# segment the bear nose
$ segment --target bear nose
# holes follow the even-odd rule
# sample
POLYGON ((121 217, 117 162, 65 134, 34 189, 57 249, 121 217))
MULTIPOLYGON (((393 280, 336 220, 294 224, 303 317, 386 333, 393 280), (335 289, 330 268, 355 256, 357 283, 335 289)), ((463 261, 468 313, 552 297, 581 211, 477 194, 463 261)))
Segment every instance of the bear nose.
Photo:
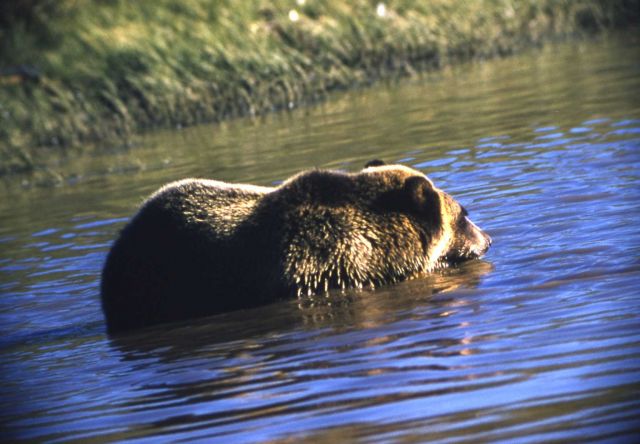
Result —
POLYGON ((487 248, 488 247, 492 245, 492 239, 488 234, 484 233, 483 234, 483 235, 487 244, 487 248))

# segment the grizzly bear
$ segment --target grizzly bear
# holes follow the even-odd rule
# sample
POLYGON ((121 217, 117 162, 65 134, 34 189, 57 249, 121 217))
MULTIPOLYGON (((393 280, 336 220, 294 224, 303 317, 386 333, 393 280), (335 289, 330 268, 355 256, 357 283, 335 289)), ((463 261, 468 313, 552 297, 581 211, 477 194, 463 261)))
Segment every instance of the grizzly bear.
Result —
POLYGON ((422 173, 402 165, 388 165, 381 161, 371 161, 358 174, 324 170, 310 170, 294 176, 275 188, 234 184, 202 179, 187 179, 168 184, 150 196, 123 230, 109 252, 102 274, 101 294, 108 332, 113 333, 170 321, 182 320, 227 311, 252 307, 282 298, 323 293, 333 289, 375 287, 417 277, 449 264, 482 256, 491 244, 491 238, 468 219, 466 210, 450 196, 438 188, 422 173))

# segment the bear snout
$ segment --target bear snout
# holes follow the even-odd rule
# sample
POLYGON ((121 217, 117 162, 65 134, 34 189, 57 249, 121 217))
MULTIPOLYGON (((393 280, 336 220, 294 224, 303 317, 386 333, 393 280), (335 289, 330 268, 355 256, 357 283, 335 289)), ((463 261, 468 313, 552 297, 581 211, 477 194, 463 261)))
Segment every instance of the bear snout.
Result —
POLYGON ((488 250, 492 243, 492 240, 490 236, 476 225, 469 219, 466 216, 465 218, 471 230, 470 242, 471 246, 470 251, 473 257, 480 257, 484 255, 488 250))
POLYGON ((484 235, 487 246, 487 250, 492 244, 492 238, 485 232, 483 232, 483 237, 484 235))
POLYGON ((480 249, 479 256, 481 256, 485 254, 488 250, 492 244, 492 238, 485 232, 481 230, 479 230, 481 235, 483 239, 483 244, 480 249))

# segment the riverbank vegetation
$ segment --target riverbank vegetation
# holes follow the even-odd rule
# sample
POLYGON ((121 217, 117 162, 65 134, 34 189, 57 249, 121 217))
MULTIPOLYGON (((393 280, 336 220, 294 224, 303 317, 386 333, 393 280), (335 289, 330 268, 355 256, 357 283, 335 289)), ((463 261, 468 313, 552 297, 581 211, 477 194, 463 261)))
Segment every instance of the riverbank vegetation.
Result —
POLYGON ((640 0, 389 0, 384 2, 363 0, 345 2, 337 0, 181 0, 128 1, 122 0, 25 0, 21 2, 2 2, 0 13, 0 174, 34 169, 49 152, 99 141, 126 142, 134 133, 150 128, 183 126, 292 107, 318 100, 331 90, 361 85, 392 75, 406 75, 463 60, 509 54, 552 38, 590 34, 606 29, 637 24, 640 0))

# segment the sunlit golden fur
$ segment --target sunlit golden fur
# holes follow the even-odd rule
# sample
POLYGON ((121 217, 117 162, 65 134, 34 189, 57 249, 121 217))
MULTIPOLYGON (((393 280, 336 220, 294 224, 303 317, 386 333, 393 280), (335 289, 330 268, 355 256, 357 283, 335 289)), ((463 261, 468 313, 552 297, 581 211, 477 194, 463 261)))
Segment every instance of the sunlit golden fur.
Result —
POLYGON ((284 297, 316 294, 335 289, 374 287, 420 276, 448 263, 481 256, 489 246, 490 238, 469 221, 460 205, 418 171, 399 165, 385 165, 378 160, 358 173, 316 170, 300 173, 274 188, 232 184, 202 179, 187 179, 164 186, 149 198, 116 240, 105 265, 102 282, 102 300, 109 331, 114 332, 174 320, 184 319, 258 305, 284 297))

